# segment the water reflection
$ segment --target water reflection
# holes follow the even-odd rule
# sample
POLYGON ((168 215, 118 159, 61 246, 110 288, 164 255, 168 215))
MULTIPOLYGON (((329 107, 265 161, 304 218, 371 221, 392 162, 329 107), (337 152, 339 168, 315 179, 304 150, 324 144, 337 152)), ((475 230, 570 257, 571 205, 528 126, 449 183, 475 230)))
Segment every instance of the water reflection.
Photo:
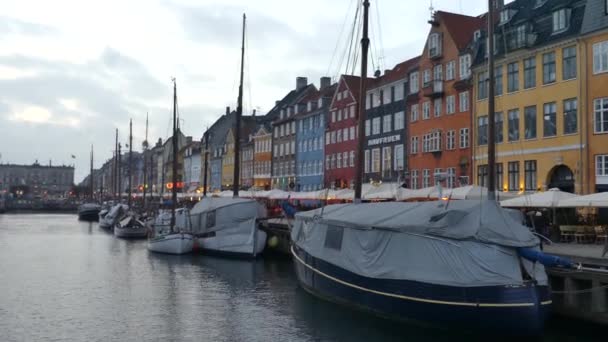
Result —
MULTIPOLYGON (((77 222, 75 215, 0 215, 0 341, 86 340, 105 341, 422 341, 447 341, 498 340, 500 336, 469 336, 456 331, 444 331, 416 326, 408 323, 390 321, 318 299, 298 287, 290 260, 271 258, 249 261, 217 258, 197 255, 175 256, 148 253, 145 242, 117 239, 94 223, 77 222)), ((566 320, 557 320, 549 324, 544 341, 591 341, 600 339, 600 328, 566 320)))

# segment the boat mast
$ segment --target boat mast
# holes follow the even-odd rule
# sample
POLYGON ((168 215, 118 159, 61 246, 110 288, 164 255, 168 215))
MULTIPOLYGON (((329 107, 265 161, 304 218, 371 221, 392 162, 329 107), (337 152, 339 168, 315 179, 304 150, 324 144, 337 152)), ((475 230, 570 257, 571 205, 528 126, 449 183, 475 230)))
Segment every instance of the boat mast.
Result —
POLYGON ((488 199, 491 201, 495 201, 496 197, 496 176, 495 171, 496 167, 495 132, 495 101, 494 97, 495 93, 494 58, 494 12, 495 8, 494 4, 496 0, 488 0, 488 44, 487 48, 488 54, 488 75, 489 79, 488 90, 488 183, 488 199))
POLYGON ((176 106, 177 108, 176 82, 175 78, 173 78, 174 87, 173 110, 173 128, 172 147, 173 151, 172 166, 172 192, 171 215, 171 220, 170 231, 174 233, 174 229, 176 221, 175 212, 176 208, 177 196, 177 175, 178 163, 177 159, 178 155, 177 119, 176 115, 177 111, 176 106))
POLYGON ((146 198, 147 176, 147 162, 148 140, 148 114, 147 112, 146 119, 146 124, 145 139, 143 145, 143 196, 142 194, 143 202, 143 207, 146 208, 146 198))
POLYGON ((114 200, 116 200, 117 192, 118 184, 117 186, 118 176, 117 177, 118 169, 118 129, 116 129, 115 138, 114 158, 113 179, 112 186, 113 192, 113 196, 114 200))
POLYGON ((118 186, 118 197, 120 203, 122 200, 122 188, 121 190, 122 184, 121 169, 121 158, 122 160, 121 153, 121 147, 122 147, 120 143, 118 143, 118 164, 117 168, 118 172, 117 177, 118 175, 118 182, 117 180, 118 186))
POLYGON ((93 145, 91 145, 90 160, 90 198, 92 202, 94 199, 94 189, 93 170, 93 156, 94 158, 93 151, 93 145))
POLYGON ((359 96, 360 96, 358 110, 358 135, 356 156, 355 181, 355 186, 354 203, 361 203, 363 172, 364 158, 363 151, 364 147, 365 125, 364 127, 365 119, 366 93, 367 64, 369 43, 368 30, 368 10, 370 5, 369 0, 364 0, 363 4, 364 10, 363 35, 361 42, 361 46, 362 50, 360 87, 359 96))
POLYGON ((131 208, 132 186, 132 119, 130 119, 129 134, 129 149, 128 164, 129 162, 128 171, 128 207, 131 208))
POLYGON ((206 197, 207 193, 207 180, 208 164, 208 160, 209 150, 208 152, 209 144, 209 136, 210 134, 208 126, 207 129, 204 135, 205 144, 204 149, 204 166, 203 187, 203 197, 206 197))
POLYGON ((234 199, 238 197, 239 190, 240 170, 240 124, 242 113, 243 82, 244 72, 244 63, 245 41, 246 15, 243 13, 242 34, 241 65, 240 70, 240 81, 238 99, 236 116, 235 121, 235 131, 234 164, 233 195, 234 199))

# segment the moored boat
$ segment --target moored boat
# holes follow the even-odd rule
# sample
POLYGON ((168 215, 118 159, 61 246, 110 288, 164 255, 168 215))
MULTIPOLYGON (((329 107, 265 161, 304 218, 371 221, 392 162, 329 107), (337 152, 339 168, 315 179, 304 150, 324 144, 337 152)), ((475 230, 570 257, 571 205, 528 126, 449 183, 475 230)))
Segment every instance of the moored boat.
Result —
POLYGON ((139 238, 146 238, 148 235, 148 228, 145 223, 141 221, 132 215, 127 215, 126 217, 122 218, 118 221, 114 227, 114 236, 122 238, 130 238, 134 239, 139 238))
POLYGON ((99 214, 101 210, 101 206, 99 204, 95 203, 84 203, 78 207, 78 218, 79 220, 88 221, 97 221, 99 218, 99 214))
POLYGON ((112 207, 104 217, 100 220, 99 225, 101 228, 108 229, 113 229, 114 226, 119 219, 124 216, 128 209, 127 205, 121 204, 117 204, 112 207))
POLYGON ((170 254, 174 254, 178 255, 191 253, 193 249, 194 241, 193 235, 185 232, 180 232, 178 233, 173 233, 163 234, 149 239, 148 244, 148 250, 159 253, 170 254))
POLYGON ((529 230, 503 211, 495 202, 464 201, 440 202, 417 203, 383 203, 332 205, 309 212, 298 213, 291 235, 293 257, 298 280, 305 289, 318 296, 396 319, 417 321, 440 326, 510 332, 516 334, 538 334, 542 331, 551 303, 547 277, 543 265, 526 260, 518 254, 518 248, 538 248, 539 241, 529 230))
POLYGON ((223 198, 205 197, 193 207, 190 213, 189 219, 192 231, 195 235, 202 253, 246 258, 254 258, 260 255, 265 248, 267 235, 260 229, 258 220, 266 217, 266 208, 255 200, 239 198, 223 198))

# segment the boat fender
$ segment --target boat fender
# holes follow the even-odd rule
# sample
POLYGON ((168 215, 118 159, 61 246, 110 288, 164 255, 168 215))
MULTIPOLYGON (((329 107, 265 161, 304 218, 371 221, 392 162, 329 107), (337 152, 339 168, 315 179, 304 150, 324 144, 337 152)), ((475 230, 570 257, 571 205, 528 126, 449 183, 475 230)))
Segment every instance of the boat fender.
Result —
POLYGON ((529 248, 518 248, 518 253, 521 257, 533 262, 538 262, 547 267, 557 267, 572 268, 576 268, 576 264, 571 261, 570 259, 554 255, 544 253, 544 252, 536 250, 529 248))

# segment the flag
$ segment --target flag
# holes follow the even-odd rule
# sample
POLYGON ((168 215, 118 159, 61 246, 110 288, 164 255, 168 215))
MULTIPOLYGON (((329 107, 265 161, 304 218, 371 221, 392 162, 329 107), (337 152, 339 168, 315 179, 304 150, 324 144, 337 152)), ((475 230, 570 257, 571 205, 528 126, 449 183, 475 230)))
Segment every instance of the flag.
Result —
POLYGON ((71 157, 72 159, 76 159, 76 156, 72 154, 71 157))

